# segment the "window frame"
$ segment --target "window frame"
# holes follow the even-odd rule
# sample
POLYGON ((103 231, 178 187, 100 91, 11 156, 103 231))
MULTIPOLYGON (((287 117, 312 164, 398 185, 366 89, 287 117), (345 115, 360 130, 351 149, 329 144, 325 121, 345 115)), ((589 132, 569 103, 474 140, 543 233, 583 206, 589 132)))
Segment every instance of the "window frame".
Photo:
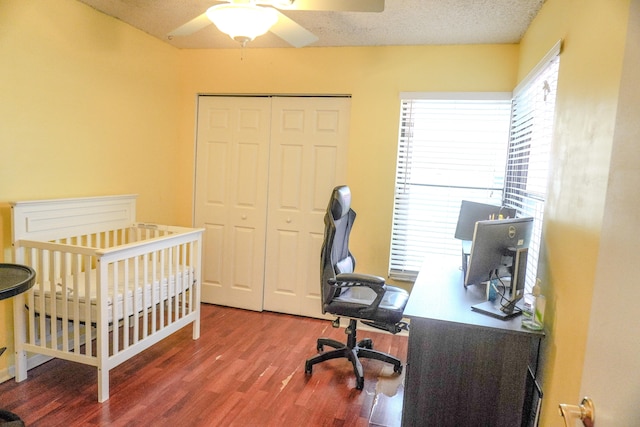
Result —
POLYGON ((453 237, 461 200, 466 199, 488 203, 501 204, 504 185, 504 166, 506 162, 505 142, 508 138, 512 92, 401 92, 400 97, 400 120, 395 182, 392 232, 390 245, 389 276, 398 281, 414 281, 426 254, 444 251, 451 254, 459 254, 460 247, 453 237), (445 128, 446 133, 441 131, 442 122, 454 127, 461 118, 455 115, 456 111, 461 111, 464 119, 474 122, 473 133, 466 135, 457 128, 445 128), (449 181, 437 182, 440 178, 427 172, 428 177, 416 177, 410 168, 424 167, 428 164, 438 170, 442 176, 449 176, 449 181), (482 130, 493 117, 500 117, 499 125, 482 130), (415 117, 420 117, 429 126, 426 130, 416 126, 415 117), (461 170, 475 167, 471 173, 476 175, 458 178, 461 170), (494 158, 499 151, 499 161, 487 162, 480 159, 483 155, 494 158), (410 203, 419 206, 420 214, 411 214, 410 203), (420 200, 427 200, 436 207, 425 208, 420 200), (441 169, 440 162, 452 170, 441 169), (433 242, 433 246, 424 245, 420 242, 433 242), (483 144, 474 150, 471 144, 483 144), (456 156, 463 152, 465 156, 459 160, 456 156), (481 176, 484 184, 476 184, 481 176))
POLYGON ((515 208, 518 216, 531 216, 535 219, 528 252, 525 285, 525 294, 530 294, 538 276, 538 265, 542 248, 542 231, 545 207, 547 199, 551 161, 550 157, 555 123, 555 110, 557 95, 557 85, 562 44, 560 39, 519 84, 514 90, 511 127, 508 145, 509 155, 505 177, 504 206, 515 208), (536 181, 534 186, 529 182, 532 177, 536 181), (526 174, 521 174, 526 169, 526 174), (529 124, 523 123, 529 120, 529 124))

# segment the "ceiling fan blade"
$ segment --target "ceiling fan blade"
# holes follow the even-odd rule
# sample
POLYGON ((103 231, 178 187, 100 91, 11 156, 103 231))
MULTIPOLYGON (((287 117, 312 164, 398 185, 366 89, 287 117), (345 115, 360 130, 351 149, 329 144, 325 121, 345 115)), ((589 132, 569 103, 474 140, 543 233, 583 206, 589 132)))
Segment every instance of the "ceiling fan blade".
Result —
POLYGON ((173 30, 166 35, 171 36, 186 36, 196 32, 213 23, 207 17, 206 13, 204 13, 173 30))
POLYGON ((293 46, 299 48, 312 43, 318 40, 318 37, 285 15, 278 11, 278 21, 269 31, 273 33, 293 46))
POLYGON ((277 7, 279 7, 285 10, 304 10, 327 11, 344 11, 367 12, 381 12, 384 10, 385 0, 293 0, 288 6, 281 6, 282 3, 289 3, 291 0, 276 0, 272 3, 277 7))

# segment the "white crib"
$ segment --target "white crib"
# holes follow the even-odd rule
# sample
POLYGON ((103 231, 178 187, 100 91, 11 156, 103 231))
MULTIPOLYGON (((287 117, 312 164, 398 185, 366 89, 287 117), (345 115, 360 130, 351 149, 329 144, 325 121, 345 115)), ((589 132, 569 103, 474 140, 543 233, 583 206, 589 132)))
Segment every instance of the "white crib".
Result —
POLYGON ((15 352, 16 382, 27 378, 27 352, 58 358, 95 366, 98 372, 98 401, 103 402, 109 398, 109 371, 120 364, 183 327, 193 324, 193 339, 199 339, 202 236, 201 229, 135 223, 135 195, 114 196, 18 202, 12 203, 13 241, 16 262, 34 267, 37 281, 31 290, 14 298, 15 352))

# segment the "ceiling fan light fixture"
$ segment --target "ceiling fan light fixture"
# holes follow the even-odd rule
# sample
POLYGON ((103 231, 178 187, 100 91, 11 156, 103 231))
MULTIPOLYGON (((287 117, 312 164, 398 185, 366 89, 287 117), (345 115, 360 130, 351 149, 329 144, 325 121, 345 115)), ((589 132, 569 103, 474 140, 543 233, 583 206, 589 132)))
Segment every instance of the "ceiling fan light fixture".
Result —
POLYGON ((247 42, 252 40, 256 37, 265 34, 278 20, 278 14, 274 9, 270 8, 260 7, 253 4, 246 4, 230 3, 211 7, 206 11, 206 15, 220 31, 228 35, 233 39, 239 42, 244 46, 247 42))

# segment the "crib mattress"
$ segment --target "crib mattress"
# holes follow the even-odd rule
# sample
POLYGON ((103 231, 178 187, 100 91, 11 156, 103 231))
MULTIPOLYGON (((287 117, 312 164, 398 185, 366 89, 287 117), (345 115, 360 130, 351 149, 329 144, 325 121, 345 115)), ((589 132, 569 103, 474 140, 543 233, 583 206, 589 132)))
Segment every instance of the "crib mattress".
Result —
MULTIPOLYGON (((170 275, 167 266, 164 272, 158 267, 157 279, 153 280, 149 269, 149 273, 145 275, 143 269, 139 267, 137 275, 132 267, 129 270, 125 281, 124 269, 118 268, 118 274, 117 289, 114 293, 113 274, 113 269, 110 265, 108 277, 107 316, 109 324, 114 321, 114 311, 116 321, 122 320, 125 316, 131 316, 184 292, 191 284, 183 281, 183 274, 192 277, 193 271, 190 267, 181 266, 178 272, 173 271, 170 275)), ((67 276, 65 280, 60 279, 55 281, 55 313, 52 309, 52 293, 50 281, 45 282, 42 287, 37 284, 33 287, 34 299, 34 311, 41 315, 43 306, 45 315, 59 318, 63 318, 66 309, 66 319, 87 322, 87 303, 91 323, 96 323, 98 302, 97 295, 97 272, 94 268, 89 274, 90 282, 88 298, 85 285, 87 274, 78 274, 77 278, 72 275, 67 276), (44 299, 40 296, 43 292, 44 288, 44 299)))

